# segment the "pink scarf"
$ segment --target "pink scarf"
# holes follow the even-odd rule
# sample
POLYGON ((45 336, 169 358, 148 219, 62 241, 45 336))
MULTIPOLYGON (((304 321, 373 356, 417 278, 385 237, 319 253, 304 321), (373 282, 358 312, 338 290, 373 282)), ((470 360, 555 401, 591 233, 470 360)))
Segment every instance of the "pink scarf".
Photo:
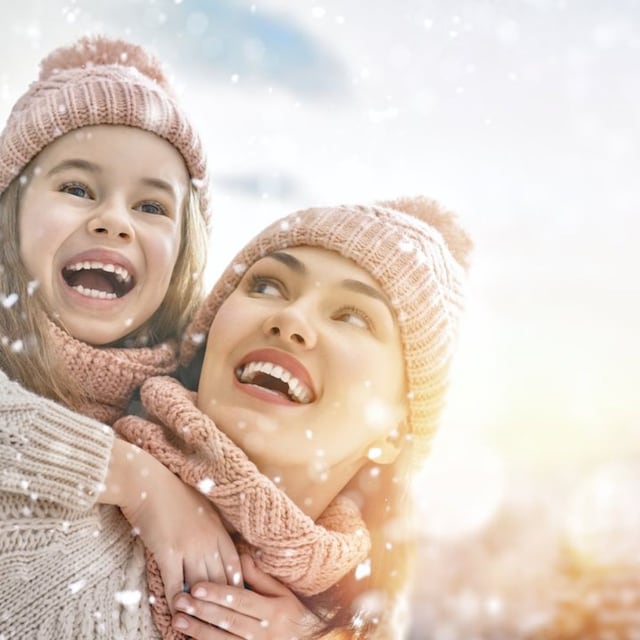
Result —
MULTIPOLYGON (((206 495, 212 500, 220 513, 242 536, 248 546, 247 550, 261 569, 277 578, 299 594, 307 596, 320 593, 332 586, 367 557, 370 547, 369 533, 356 505, 345 496, 338 496, 315 522, 298 508, 273 482, 263 475, 238 447, 195 405, 195 394, 186 390, 173 378, 160 377, 149 379, 141 389, 142 400, 152 419, 164 426, 133 416, 123 417, 113 426, 120 435, 148 451, 189 485, 201 489, 207 487, 206 495)), ((149 553, 147 563, 149 590, 155 598, 154 619, 165 639, 185 637, 171 629, 171 618, 158 567, 149 553)))
POLYGON ((174 343, 163 343, 151 348, 97 348, 72 337, 54 323, 50 323, 51 336, 72 380, 87 393, 88 399, 80 409, 81 413, 107 424, 111 424, 125 413, 134 392, 147 378, 170 373, 177 368, 177 349, 174 343))

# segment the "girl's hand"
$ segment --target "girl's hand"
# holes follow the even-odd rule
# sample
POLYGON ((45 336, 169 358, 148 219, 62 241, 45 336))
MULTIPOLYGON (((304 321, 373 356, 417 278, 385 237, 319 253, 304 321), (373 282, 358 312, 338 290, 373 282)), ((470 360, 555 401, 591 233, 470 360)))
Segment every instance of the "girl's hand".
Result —
POLYGON ((115 440, 109 471, 101 501, 118 505, 158 564, 170 607, 175 595, 183 591, 183 587, 203 580, 219 584, 242 585, 243 581, 239 557, 234 544, 210 501, 194 489, 186 485, 152 456, 135 446, 120 440, 115 440))
POLYGON ((173 600, 174 608, 180 611, 173 617, 173 625, 175 629, 196 640, 303 640, 319 629, 319 621, 296 597, 288 588, 274 578, 261 571, 249 556, 243 555, 241 561, 244 579, 253 590, 210 583, 200 583, 193 586, 190 594, 180 594, 173 600))

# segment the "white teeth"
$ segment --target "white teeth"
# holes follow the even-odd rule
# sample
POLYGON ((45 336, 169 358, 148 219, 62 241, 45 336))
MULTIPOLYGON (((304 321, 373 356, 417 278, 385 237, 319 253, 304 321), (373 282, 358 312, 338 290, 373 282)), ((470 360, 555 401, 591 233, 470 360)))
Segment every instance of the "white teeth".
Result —
POLYGON ((87 289, 81 285, 77 285, 72 288, 82 295, 87 297, 105 299, 116 299, 117 295, 114 293, 110 293, 103 291, 92 289, 87 289))
POLYGON ((121 266, 110 263, 104 263, 96 261, 85 261, 76 263, 67 266, 66 269, 70 271, 77 271, 84 270, 99 269, 110 273, 114 273, 119 281, 124 283, 129 281, 132 278, 127 269, 121 266))
POLYGON ((288 385, 288 392, 290 397, 297 402, 302 404, 306 404, 310 402, 312 397, 311 391, 302 381, 297 378, 289 371, 280 366, 269 362, 253 361, 241 367, 238 376, 241 382, 250 383, 255 377, 256 373, 263 373, 279 379, 288 385))

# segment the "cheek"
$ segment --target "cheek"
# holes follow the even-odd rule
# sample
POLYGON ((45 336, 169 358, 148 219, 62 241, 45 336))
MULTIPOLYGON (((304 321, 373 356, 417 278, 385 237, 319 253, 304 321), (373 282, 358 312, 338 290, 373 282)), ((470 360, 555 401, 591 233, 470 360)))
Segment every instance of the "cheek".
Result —
POLYGON ((339 381, 341 397, 345 413, 353 420, 360 424, 367 426, 374 437, 379 431, 393 428, 401 419, 405 404, 405 386, 402 362, 395 351, 380 349, 367 345, 365 349, 345 349, 340 360, 334 365, 332 374, 339 381))
POLYGON ((48 219, 41 216, 34 216, 30 210, 26 210, 20 213, 19 222, 19 254, 28 272, 34 277, 42 273, 51 259, 52 254, 57 248, 58 244, 56 236, 61 232, 56 225, 48 224, 48 219))
POLYGON ((180 238, 179 234, 167 234, 163 237, 157 237, 152 241, 147 244, 147 248, 148 260, 152 263, 158 279, 168 283, 172 276, 179 257, 180 247, 180 238))
POLYGON ((244 314, 234 305, 232 300, 228 299, 220 308, 215 316, 210 329, 209 338, 207 349, 220 350, 225 344, 229 344, 242 325, 244 314))
POLYGON ((394 381, 402 378, 403 373, 398 355, 395 350, 390 349, 372 340, 351 340, 344 343, 342 348, 334 353, 331 361, 333 370, 353 384, 363 385, 376 393, 388 393, 390 388, 395 386, 394 381))
POLYGON ((43 226, 46 226, 46 217, 37 215, 37 209, 31 201, 31 198, 25 197, 23 204, 18 213, 18 225, 21 251, 22 248, 32 244, 37 243, 39 238, 43 236, 43 226))

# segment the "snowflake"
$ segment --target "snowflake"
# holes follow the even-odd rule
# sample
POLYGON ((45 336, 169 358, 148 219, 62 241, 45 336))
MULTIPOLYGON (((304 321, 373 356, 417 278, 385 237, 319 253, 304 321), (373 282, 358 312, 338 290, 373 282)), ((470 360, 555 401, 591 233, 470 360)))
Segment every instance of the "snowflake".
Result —
POLYGON ((72 593, 72 594, 76 594, 86 586, 86 579, 80 579, 76 581, 69 584, 69 588, 72 593))
POLYGON ((204 494, 208 494, 212 489, 215 485, 214 479, 209 478, 204 478, 198 482, 198 488, 200 492, 204 494))
POLYGON ((5 296, 2 297, 2 303, 3 307, 8 308, 10 308, 15 305, 19 298, 18 294, 14 293, 10 293, 9 295, 5 296))
POLYGON ((371 575, 371 564, 370 559, 367 558, 366 560, 358 565, 355 570, 355 580, 361 580, 371 575))
POLYGON ((242 275, 247 269, 248 268, 246 264, 242 263, 238 263, 233 265, 233 271, 238 275, 242 275))
POLYGON ((11 351, 15 353, 19 353, 23 351, 24 349, 24 345, 23 340, 19 339, 11 343, 11 348, 10 346, 11 351))
POLYGON ((115 593, 114 595, 115 601, 127 607, 132 607, 137 606, 141 599, 141 592, 138 590, 123 590, 115 593))

